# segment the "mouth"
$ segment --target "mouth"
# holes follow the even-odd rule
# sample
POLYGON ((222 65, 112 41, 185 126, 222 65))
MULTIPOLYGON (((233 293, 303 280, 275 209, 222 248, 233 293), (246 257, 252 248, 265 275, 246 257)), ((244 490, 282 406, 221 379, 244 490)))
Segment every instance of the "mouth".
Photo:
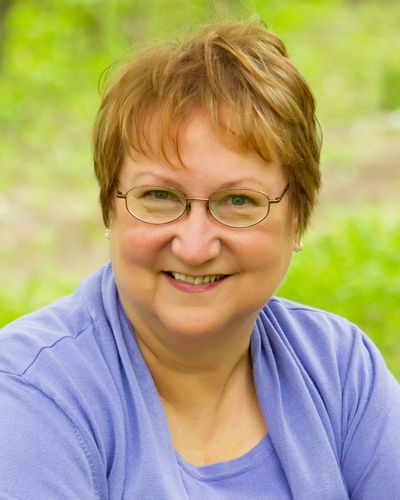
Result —
POLYGON ((214 281, 219 281, 227 277, 229 275, 221 274, 213 274, 198 276, 190 275, 182 273, 174 272, 175 271, 170 271, 166 273, 177 281, 181 281, 195 285, 201 285, 216 282, 214 281))

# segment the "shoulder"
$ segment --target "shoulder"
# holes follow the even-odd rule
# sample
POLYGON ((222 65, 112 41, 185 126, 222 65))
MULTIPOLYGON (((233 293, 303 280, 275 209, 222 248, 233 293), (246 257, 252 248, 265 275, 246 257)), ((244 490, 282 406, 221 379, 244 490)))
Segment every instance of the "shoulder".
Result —
POLYGON ((314 381, 320 380, 329 386, 335 381, 340 387, 348 383, 352 377, 354 382, 364 377, 365 382, 376 375, 377 371, 388 372, 385 363, 377 348, 364 332, 356 325, 341 316, 319 309, 297 303, 283 298, 273 297, 260 312, 257 323, 261 338, 267 338, 277 352, 283 352, 301 366, 303 373, 307 373, 314 381))
POLYGON ((61 498, 73 498, 79 489, 79 498, 93 498, 94 491, 106 491, 107 486, 104 474, 104 461, 96 443, 108 443, 109 433, 105 422, 109 421, 103 396, 96 385, 96 371, 103 358, 102 353, 104 349, 99 339, 97 311, 101 315, 98 300, 103 270, 83 281, 74 294, 63 298, 39 310, 18 319, 0 331, 0 407, 7 410, 0 412, 0 469, 7 474, 0 474, 3 491, 21 492, 18 497, 50 498, 56 489, 61 498), (91 429, 98 429, 98 437, 91 429), (19 480, 23 474, 24 482, 19 480))
POLYGON ((363 332, 354 324, 346 319, 336 314, 288 300, 283 298, 273 297, 262 310, 259 316, 260 325, 264 326, 263 331, 269 323, 278 334, 287 338, 289 342, 295 345, 300 342, 309 346, 318 346, 333 349, 340 346, 341 351, 346 345, 349 349, 353 344, 356 337, 364 336, 363 332))
POLYGON ((80 443, 93 454, 97 453, 93 433, 93 425, 105 441, 110 438, 109 421, 121 418, 118 413, 122 409, 113 410, 121 387, 118 376, 119 353, 113 330, 109 325, 110 317, 106 311, 115 311, 116 305, 110 297, 115 297, 115 288, 111 270, 105 267, 82 282, 74 293, 11 323, 0 332, 0 407, 8 407, 10 419, 15 419, 15 425, 24 425, 28 415, 33 413, 37 419, 49 422, 55 418, 67 433, 72 429, 80 443))
POLYGON ((336 314, 314 307, 296 302, 284 298, 273 296, 265 306, 262 311, 271 317, 275 317, 282 322, 287 323, 293 327, 304 329, 308 327, 317 327, 319 324, 321 328, 345 329, 352 328, 355 326, 346 319, 336 314))
POLYGON ((98 284, 103 270, 102 269, 82 282, 74 294, 62 298, 40 309, 19 318, 0 330, 0 372, 23 376, 42 356, 51 356, 51 352, 57 351, 61 356, 73 354, 67 346, 64 350, 63 346, 75 344, 83 333, 93 331, 95 327, 95 301, 91 295, 99 289, 98 284))

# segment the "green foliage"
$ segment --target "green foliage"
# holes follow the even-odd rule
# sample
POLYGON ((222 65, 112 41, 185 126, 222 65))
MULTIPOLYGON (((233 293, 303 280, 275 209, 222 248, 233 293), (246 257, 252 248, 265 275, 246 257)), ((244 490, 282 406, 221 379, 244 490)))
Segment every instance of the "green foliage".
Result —
POLYGON ((350 120, 361 114, 371 114, 380 110, 388 98, 387 93, 394 90, 382 84, 382 76, 398 67, 398 55, 400 51, 400 38, 397 33, 400 22, 400 3, 393 1, 376 2, 372 1, 314 0, 277 0, 265 2, 261 0, 254 2, 257 11, 274 31, 281 35, 287 45, 291 56, 306 76, 318 98, 321 120, 350 120))
POLYGON ((322 119, 351 119, 355 113, 372 113, 393 103, 394 93, 391 81, 396 85, 400 40, 397 29, 400 24, 400 3, 386 0, 381 2, 368 1, 356 2, 334 0, 326 1, 277 0, 215 1, 152 0, 128 1, 68 0, 50 1, 26 0, 15 2, 7 20, 8 33, 3 64, 3 82, 0 87, 2 101, 8 104, 0 108, 0 122, 29 125, 37 120, 43 125, 44 116, 54 124, 60 119, 59 115, 54 116, 54 105, 73 121, 93 116, 97 104, 96 83, 102 70, 114 60, 131 50, 132 46, 149 39, 178 36, 190 25, 216 18, 241 18, 257 14, 286 41, 290 54, 306 75, 318 97, 322 119))
POLYGON ((393 110, 400 109, 400 65, 397 61, 397 64, 392 66, 385 67, 382 75, 381 86, 382 89, 381 94, 381 103, 383 108, 389 110, 393 110))
MULTIPOLYGON (((400 51, 400 3, 396 0, 307 0, 134 0, 15 0, 7 16, 0 71, 0 151, 1 165, 0 188, 0 276, 0 325, 73 290, 77 283, 91 268, 93 248, 100 248, 99 235, 102 231, 96 200, 96 185, 92 174, 90 154, 90 128, 99 102, 98 79, 105 67, 149 40, 180 37, 191 25, 222 18, 244 18, 257 13, 285 41, 291 57, 306 76, 317 98, 319 117, 325 131, 333 128, 335 135, 325 139, 327 150, 323 158, 324 168, 344 171, 349 178, 357 175, 357 161, 370 159, 370 145, 388 135, 379 124, 386 109, 397 124, 389 132, 393 141, 400 135, 396 111, 400 106, 400 79, 398 55, 400 51)), ((395 374, 400 378, 399 312, 400 276, 400 220, 391 218, 393 210, 364 207, 359 213, 324 212, 324 218, 306 238, 304 252, 294 258, 293 266, 279 293, 293 299, 342 314, 358 324, 375 340, 395 374)), ((378 173, 385 166, 379 162, 378 173)))
POLYGON ((27 313, 37 309, 73 291, 76 285, 76 279, 67 273, 64 273, 58 269, 51 268, 42 270, 26 277, 25 281, 14 282, 10 282, 7 288, 0 289, 0 327, 27 313))

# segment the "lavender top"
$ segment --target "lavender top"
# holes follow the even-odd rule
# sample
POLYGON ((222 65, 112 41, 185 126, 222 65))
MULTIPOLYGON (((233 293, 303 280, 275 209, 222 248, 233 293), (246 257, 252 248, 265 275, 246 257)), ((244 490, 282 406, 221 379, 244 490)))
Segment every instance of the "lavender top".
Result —
POLYGON ((252 334, 251 350, 257 395, 270 432, 254 449, 236 460, 199 467, 186 463, 174 450, 165 415, 153 381, 136 343, 134 333, 119 302, 111 266, 107 264, 81 284, 76 293, 15 321, 0 332, 0 499, 115 500, 125 499, 190 500, 255 499, 336 500, 349 498, 367 500, 400 498, 400 389, 374 345, 358 328, 338 316, 273 297, 260 313, 252 334))

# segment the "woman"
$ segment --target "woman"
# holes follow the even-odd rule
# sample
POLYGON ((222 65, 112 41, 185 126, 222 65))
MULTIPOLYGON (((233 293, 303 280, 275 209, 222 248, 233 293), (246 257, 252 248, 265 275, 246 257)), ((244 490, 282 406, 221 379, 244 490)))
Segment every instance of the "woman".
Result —
POLYGON ((353 325, 339 317, 272 296, 286 274, 293 252, 301 249, 300 237, 307 226, 320 185, 319 150, 313 98, 307 85, 287 57, 283 43, 257 20, 208 26, 184 44, 156 44, 130 60, 114 80, 103 100, 94 129, 94 161, 106 230, 112 261, 82 283, 75 294, 14 322, 1 333, 1 498, 108 499, 357 499, 400 498, 400 390, 371 341, 353 325))

